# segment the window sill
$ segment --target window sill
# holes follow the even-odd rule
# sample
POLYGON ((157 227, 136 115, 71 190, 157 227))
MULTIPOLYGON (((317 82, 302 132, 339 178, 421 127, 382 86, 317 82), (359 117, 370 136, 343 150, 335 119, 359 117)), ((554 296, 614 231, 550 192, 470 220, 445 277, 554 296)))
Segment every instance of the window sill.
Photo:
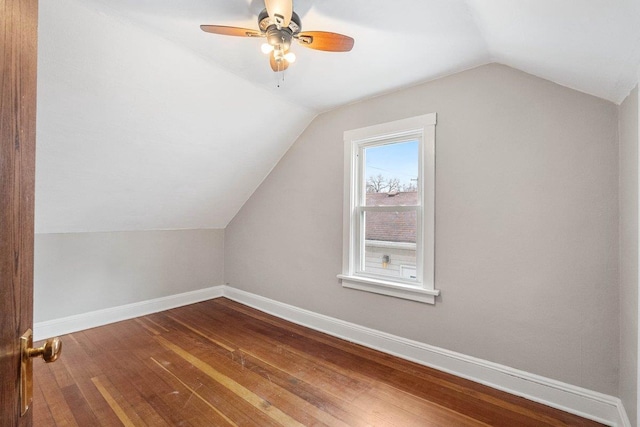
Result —
POLYGON ((440 295, 440 291, 413 287, 395 282, 369 278, 364 277, 339 274, 337 277, 341 279, 343 287, 365 291, 419 302, 431 304, 435 304, 435 297, 440 295))

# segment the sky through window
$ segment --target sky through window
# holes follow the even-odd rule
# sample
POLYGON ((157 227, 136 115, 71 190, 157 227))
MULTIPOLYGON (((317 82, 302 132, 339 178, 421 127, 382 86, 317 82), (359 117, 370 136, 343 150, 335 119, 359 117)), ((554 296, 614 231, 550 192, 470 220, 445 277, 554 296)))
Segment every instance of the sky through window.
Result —
POLYGON ((365 175, 368 185, 367 191, 372 192, 379 192, 389 190, 388 184, 385 188, 384 183, 389 183, 397 180, 399 188, 391 188, 400 191, 404 191, 412 189, 414 192, 418 181, 418 141, 413 141, 401 142, 369 147, 365 148, 365 175), (379 181, 381 177, 384 181, 383 185, 379 186, 375 185, 371 186, 375 181, 379 181))

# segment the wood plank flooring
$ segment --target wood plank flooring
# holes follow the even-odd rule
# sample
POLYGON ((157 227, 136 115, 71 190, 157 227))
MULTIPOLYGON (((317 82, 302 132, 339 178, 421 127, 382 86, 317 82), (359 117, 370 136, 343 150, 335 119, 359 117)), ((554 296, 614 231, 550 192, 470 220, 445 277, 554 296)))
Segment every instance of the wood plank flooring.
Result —
POLYGON ((62 357, 53 364, 34 363, 34 426, 338 426, 595 426, 599 424, 441 372, 344 341, 282 320, 226 299, 221 298, 63 336, 62 357))

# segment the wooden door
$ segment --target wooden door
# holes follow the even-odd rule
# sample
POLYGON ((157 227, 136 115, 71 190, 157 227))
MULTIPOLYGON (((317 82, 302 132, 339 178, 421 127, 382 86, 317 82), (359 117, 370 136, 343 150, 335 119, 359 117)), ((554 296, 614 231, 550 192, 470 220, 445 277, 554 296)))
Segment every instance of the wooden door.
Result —
POLYGON ((21 418, 19 396, 20 348, 19 337, 32 326, 34 211, 36 91, 37 27, 37 0, 0 0, 0 322, 0 426, 30 426, 32 422, 31 409, 21 418))

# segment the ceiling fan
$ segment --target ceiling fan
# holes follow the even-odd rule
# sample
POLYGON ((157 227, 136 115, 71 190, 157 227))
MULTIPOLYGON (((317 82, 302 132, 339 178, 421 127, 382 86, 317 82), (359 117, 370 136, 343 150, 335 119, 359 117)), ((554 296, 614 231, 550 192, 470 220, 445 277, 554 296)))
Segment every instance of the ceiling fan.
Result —
POLYGON ((349 52, 354 46, 354 38, 332 32, 316 31, 301 32, 301 21, 299 17, 293 10, 293 0, 265 0, 265 8, 258 16, 258 30, 227 26, 215 25, 201 25, 200 27, 203 31, 215 34, 244 37, 266 38, 266 42, 262 46, 262 53, 269 54, 271 67, 274 72, 284 71, 289 65, 295 61, 295 54, 289 51, 293 39, 297 40, 302 46, 318 50, 334 52, 349 52))

